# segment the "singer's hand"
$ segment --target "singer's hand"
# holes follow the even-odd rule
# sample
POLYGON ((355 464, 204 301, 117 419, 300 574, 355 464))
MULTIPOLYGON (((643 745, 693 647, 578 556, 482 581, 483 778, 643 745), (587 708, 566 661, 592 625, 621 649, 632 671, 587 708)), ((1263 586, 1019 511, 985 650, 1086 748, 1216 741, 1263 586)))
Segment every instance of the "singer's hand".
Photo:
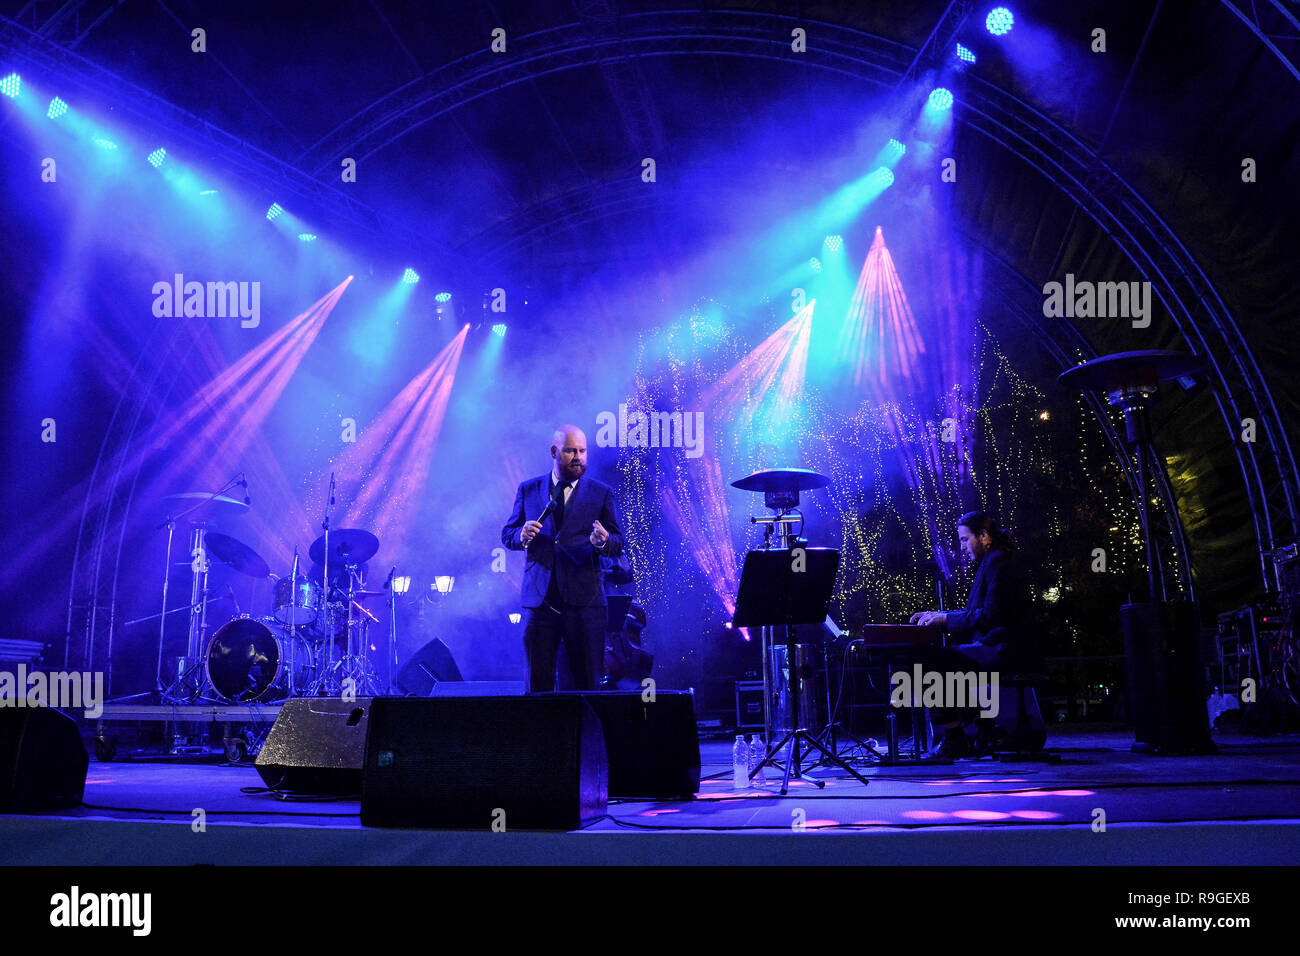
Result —
POLYGON ((526 547, 534 536, 539 533, 542 527, 540 522, 533 520, 525 523, 521 530, 521 541, 526 547))
POLYGON ((609 537, 608 531, 597 520, 593 522, 592 531, 589 539, 594 548, 602 548, 609 537))

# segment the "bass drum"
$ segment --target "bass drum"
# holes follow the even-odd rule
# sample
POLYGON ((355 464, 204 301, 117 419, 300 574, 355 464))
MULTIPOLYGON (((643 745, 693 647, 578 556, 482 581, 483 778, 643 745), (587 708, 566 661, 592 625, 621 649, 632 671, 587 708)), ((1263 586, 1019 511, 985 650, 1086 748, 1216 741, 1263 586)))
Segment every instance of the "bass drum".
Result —
POLYGON ((232 703, 263 702, 277 700, 304 692, 310 682, 312 667, 311 651, 306 642, 277 625, 273 629, 261 621, 248 617, 236 617, 217 630, 207 645, 205 663, 208 680, 221 698, 232 703))

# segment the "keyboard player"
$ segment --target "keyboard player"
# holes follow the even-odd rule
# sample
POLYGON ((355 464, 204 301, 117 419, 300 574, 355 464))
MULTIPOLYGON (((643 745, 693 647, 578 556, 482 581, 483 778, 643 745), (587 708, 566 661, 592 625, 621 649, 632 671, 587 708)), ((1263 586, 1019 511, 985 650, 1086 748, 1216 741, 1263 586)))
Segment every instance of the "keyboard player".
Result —
MULTIPOLYGON (((928 645, 920 649, 920 658, 927 671, 945 672, 996 671, 1010 674, 1033 666, 1033 650, 1027 645, 1030 638, 1029 596, 1012 536, 992 517, 982 512, 968 512, 958 520, 958 538, 962 551, 976 566, 976 575, 966 607, 959 611, 921 611, 912 615, 909 623, 943 628, 951 638, 948 646, 928 645)), ((967 730, 973 726, 977 710, 933 708, 930 717, 941 737, 930 754, 949 759, 972 755, 973 750, 967 730)))

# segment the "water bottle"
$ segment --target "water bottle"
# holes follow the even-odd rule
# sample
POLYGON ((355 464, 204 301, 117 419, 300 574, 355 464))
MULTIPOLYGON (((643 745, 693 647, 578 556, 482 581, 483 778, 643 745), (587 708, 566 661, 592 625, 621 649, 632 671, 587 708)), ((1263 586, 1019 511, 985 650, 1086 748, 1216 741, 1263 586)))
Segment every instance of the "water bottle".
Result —
POLYGON ((750 770, 753 775, 751 779, 751 785, 760 787, 766 784, 766 770, 763 766, 766 756, 766 748, 763 738, 758 735, 753 735, 749 747, 749 756, 750 770))
POLYGON ((733 750, 733 789, 744 789, 749 787, 749 747, 743 734, 737 735, 733 750))

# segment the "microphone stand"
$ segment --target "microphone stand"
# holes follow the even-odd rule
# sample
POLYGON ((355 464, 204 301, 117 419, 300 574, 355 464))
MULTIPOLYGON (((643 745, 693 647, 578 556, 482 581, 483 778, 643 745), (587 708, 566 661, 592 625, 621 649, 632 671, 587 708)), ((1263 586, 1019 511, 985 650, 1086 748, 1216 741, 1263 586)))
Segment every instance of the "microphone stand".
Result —
POLYGON ((325 512, 321 523, 324 539, 322 609, 322 629, 325 645, 321 672, 312 688, 313 695, 320 696, 328 679, 334 660, 334 656, 331 607, 331 584, 329 574, 329 534, 332 508, 335 502, 335 475, 332 471, 330 481, 329 492, 325 506, 325 512))
POLYGON ((296 696, 297 692, 295 672, 297 668, 292 658, 298 653, 299 643, 297 629, 298 609, 297 605, 299 600, 297 591, 300 571, 300 556, 299 545, 295 543, 293 560, 290 577, 290 591, 291 601, 289 613, 289 629, 290 633, 289 652, 291 659, 288 666, 287 684, 288 696, 296 696))

